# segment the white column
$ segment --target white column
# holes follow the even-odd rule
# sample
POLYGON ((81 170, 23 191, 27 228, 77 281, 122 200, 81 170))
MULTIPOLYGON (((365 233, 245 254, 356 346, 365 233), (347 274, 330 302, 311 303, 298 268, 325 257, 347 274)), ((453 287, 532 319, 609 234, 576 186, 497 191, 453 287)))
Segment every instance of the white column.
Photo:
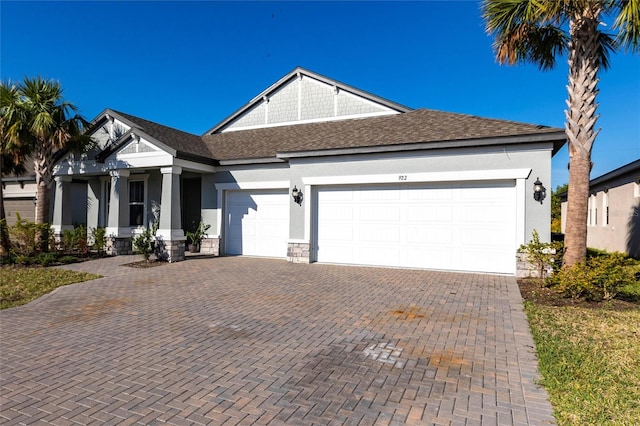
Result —
POLYGON ((127 237, 131 235, 129 224, 128 193, 128 178, 130 174, 129 170, 123 169, 110 171, 111 181, 111 185, 109 213, 106 230, 106 234, 110 236, 121 237, 127 237))
POLYGON ((163 177, 162 186, 161 204, 159 226, 156 236, 160 237, 166 241, 177 241, 186 239, 181 223, 180 176, 183 168, 177 166, 160 168, 163 177))
POLYGON ((58 235, 61 234, 63 230, 73 229, 71 213, 72 209, 69 184, 72 180, 72 176, 54 176, 55 184, 54 206, 52 227, 54 230, 54 234, 58 235))

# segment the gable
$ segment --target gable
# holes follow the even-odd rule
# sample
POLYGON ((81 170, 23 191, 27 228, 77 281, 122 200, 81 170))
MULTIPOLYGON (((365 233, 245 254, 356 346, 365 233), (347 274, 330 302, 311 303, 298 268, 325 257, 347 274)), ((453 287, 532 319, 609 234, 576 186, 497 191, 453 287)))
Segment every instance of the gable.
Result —
POLYGON ((99 151, 103 150, 116 141, 132 127, 123 122, 107 114, 103 124, 95 129, 90 135, 97 143, 97 147, 99 151))
POLYGON ((158 148, 143 140, 137 139, 130 142, 117 151, 116 155, 119 156, 125 154, 131 154, 148 153, 152 152, 161 151, 158 148))
POLYGON ((223 132, 296 124, 318 122, 396 114, 408 111, 407 108, 303 69, 298 68, 254 98, 251 102, 208 132, 208 134, 223 132))

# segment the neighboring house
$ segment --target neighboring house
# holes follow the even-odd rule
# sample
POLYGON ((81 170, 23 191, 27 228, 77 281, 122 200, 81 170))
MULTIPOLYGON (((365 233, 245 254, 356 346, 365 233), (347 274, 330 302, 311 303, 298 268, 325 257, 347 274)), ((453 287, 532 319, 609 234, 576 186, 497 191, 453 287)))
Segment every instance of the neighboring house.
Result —
MULTIPOLYGON (((18 175, 10 174, 12 175, 2 176, 3 196, 7 226, 11 227, 17 222, 18 214, 22 220, 35 221, 36 201, 36 196, 37 192, 36 181, 32 160, 28 159, 25 164, 25 173, 18 175)), ((72 181, 70 184, 71 197, 74 201, 71 211, 71 220, 73 225, 87 225, 86 219, 87 217, 86 181, 72 181)), ((52 218, 53 209, 51 209, 50 215, 50 222, 52 218)))
POLYGON ((25 163, 25 173, 20 175, 10 175, 2 176, 3 193, 3 200, 5 209, 5 213, 8 226, 12 226, 17 222, 18 214, 23 220, 34 221, 35 219, 36 182, 33 170, 33 162, 30 160, 25 163))
POLYGON ((551 158, 565 142, 564 129, 423 109, 409 108, 301 68, 296 68, 200 137, 107 108, 95 119, 91 131, 101 147, 85 156, 68 156, 57 164, 53 224, 57 232, 73 226, 71 207, 79 201, 69 193, 69 183, 83 181, 86 191, 86 223, 88 227, 106 226, 111 254, 130 253, 130 237, 158 219, 163 256, 171 261, 184 259, 185 231, 195 228, 200 218, 211 227, 202 249, 210 254, 279 257, 294 262, 317 262, 421 268, 515 274, 517 247, 529 240, 535 228, 544 242, 549 240, 550 202, 533 199, 533 182, 537 179, 550 186, 551 158))
MULTIPOLYGON (((588 202, 587 233, 587 246, 593 248, 614 252, 623 252, 640 260, 640 158, 590 181, 590 196, 588 202)), ((566 224, 567 192, 559 194, 561 200, 562 230, 564 234, 566 224)))

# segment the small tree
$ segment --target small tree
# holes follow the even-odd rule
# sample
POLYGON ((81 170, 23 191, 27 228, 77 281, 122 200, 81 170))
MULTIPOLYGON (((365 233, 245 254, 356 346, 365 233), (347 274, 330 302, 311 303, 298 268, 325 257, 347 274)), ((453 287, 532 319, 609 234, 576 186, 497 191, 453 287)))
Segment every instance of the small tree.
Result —
POLYGON ((545 280, 549 275, 549 270, 553 270, 557 269, 556 264, 556 260, 561 258, 561 243, 557 242, 553 242, 549 243, 541 242, 537 230, 534 229, 532 233, 532 239, 528 244, 520 246, 520 251, 526 255, 527 259, 536 269, 537 275, 541 285, 544 285, 545 280))
POLYGON ((135 252, 143 255, 146 262, 150 262, 150 256, 154 251, 155 236, 153 232, 150 228, 146 228, 142 233, 138 235, 133 238, 133 244, 135 252))

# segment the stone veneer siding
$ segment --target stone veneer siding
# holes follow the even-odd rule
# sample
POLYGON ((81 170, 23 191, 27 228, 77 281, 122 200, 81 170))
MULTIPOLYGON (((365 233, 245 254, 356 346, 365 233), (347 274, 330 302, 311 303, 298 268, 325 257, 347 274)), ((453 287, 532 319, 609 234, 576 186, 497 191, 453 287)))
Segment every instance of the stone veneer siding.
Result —
MULTIPOLYGON (((518 252, 516 255, 516 278, 529 278, 531 277, 538 278, 540 274, 537 266, 530 262, 529 261, 526 253, 518 252)), ((547 265, 545 269, 546 277, 550 276, 553 272, 553 268, 551 265, 547 265)))
POLYGON ((201 241, 200 249, 200 253, 217 256, 221 255, 220 254, 220 238, 206 238, 201 241))
POLYGON ((133 254, 132 243, 130 238, 106 237, 106 253, 113 256, 133 254))
POLYGON ((287 254, 287 261, 294 263, 310 263, 310 243, 288 243, 287 254))
POLYGON ((159 259, 165 260, 169 262, 175 262, 185 260, 186 240, 181 240, 169 241, 161 240, 157 240, 156 245, 156 257, 159 259))

